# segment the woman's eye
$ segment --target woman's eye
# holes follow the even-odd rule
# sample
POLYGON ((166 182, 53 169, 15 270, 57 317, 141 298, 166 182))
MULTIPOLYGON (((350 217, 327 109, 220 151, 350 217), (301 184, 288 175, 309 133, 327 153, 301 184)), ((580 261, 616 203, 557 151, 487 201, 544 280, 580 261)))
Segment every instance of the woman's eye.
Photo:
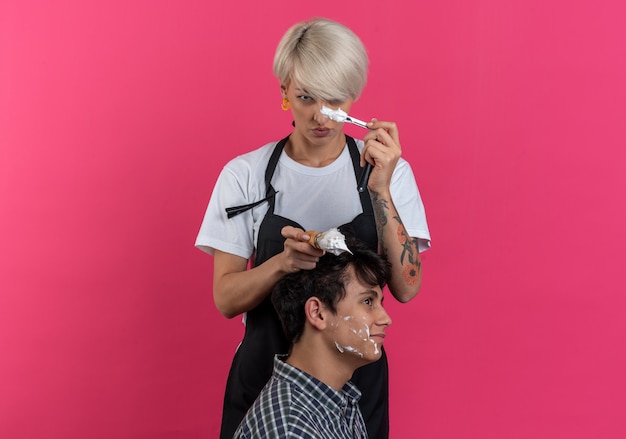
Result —
POLYGON ((366 299, 362 302, 365 303, 367 305, 372 305, 373 302, 372 299, 368 299, 370 298, 366 299))
POLYGON ((302 96, 298 96, 298 99, 302 100, 304 102, 312 102, 315 100, 312 97, 304 95, 300 95, 302 96))

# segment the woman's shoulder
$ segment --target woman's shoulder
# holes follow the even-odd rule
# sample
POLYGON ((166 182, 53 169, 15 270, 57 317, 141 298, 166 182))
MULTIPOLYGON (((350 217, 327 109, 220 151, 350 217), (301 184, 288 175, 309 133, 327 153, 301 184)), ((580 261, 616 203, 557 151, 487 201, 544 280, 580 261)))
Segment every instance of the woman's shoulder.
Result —
POLYGON ((268 159, 275 147, 278 142, 274 140, 274 142, 267 143, 259 148, 253 150, 239 155, 230 160, 229 165, 232 163, 255 163, 264 158, 268 159))
POLYGON ((237 156, 232 159, 225 165, 225 169, 227 169, 238 174, 241 173, 254 173, 255 170, 260 169, 264 170, 275 147, 278 142, 274 141, 266 144, 256 149, 237 156))

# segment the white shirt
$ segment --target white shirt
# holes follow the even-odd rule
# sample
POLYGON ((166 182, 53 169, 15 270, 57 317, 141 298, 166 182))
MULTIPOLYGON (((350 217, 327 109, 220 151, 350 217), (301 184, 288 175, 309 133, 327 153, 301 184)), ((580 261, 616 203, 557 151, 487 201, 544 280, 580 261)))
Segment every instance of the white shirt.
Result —
MULTIPOLYGON (((306 166, 292 160, 283 150, 271 181, 272 185, 277 192, 274 213, 299 223, 305 230, 325 231, 351 221, 362 211, 354 170, 347 145, 339 157, 329 165, 320 168, 306 166)), ((215 249, 249 259, 253 254, 256 247, 259 227, 268 209, 267 202, 228 220, 225 208, 257 202, 266 197, 265 172, 271 155, 277 142, 272 142, 258 149, 235 158, 224 167, 216 183, 195 244, 201 250, 213 255, 215 249)), ((409 163, 400 157, 393 174, 390 189, 394 204, 409 235, 419 239, 420 252, 430 248, 430 237, 423 204, 409 163)), ((363 141, 356 140, 359 151, 363 149, 363 141)))

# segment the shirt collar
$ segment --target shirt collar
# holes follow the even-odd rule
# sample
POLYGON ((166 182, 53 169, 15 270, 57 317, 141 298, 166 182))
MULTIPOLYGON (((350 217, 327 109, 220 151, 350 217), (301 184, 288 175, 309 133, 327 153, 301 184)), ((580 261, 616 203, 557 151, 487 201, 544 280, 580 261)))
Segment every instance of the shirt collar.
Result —
POLYGON ((276 355, 274 359, 274 366, 273 377, 276 379, 289 382, 296 386, 316 400, 325 403, 330 410, 345 409, 347 405, 355 406, 361 397, 361 393, 355 385, 349 381, 344 386, 340 392, 336 390, 309 374, 285 362, 287 355, 276 355))

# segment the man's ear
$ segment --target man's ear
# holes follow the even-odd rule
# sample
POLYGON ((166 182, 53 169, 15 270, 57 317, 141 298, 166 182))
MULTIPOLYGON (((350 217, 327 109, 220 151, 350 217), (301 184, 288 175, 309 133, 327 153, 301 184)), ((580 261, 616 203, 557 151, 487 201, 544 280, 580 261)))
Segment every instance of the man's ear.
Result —
POLYGON ((327 318, 326 318, 328 310, 322 301, 315 296, 309 298, 306 302, 304 307, 306 319, 309 324, 318 330, 322 330, 325 329, 328 322, 327 318))

